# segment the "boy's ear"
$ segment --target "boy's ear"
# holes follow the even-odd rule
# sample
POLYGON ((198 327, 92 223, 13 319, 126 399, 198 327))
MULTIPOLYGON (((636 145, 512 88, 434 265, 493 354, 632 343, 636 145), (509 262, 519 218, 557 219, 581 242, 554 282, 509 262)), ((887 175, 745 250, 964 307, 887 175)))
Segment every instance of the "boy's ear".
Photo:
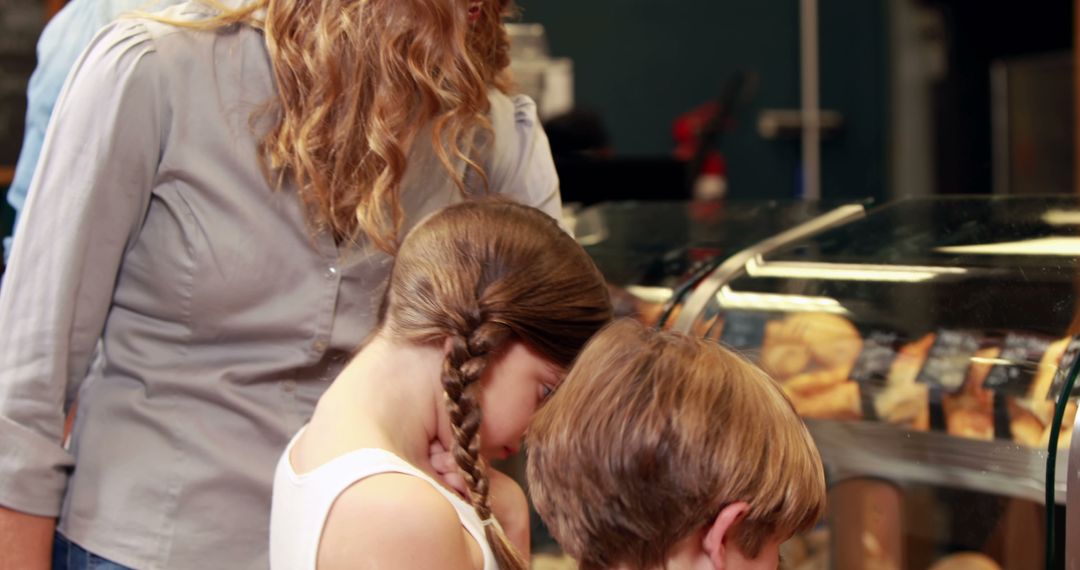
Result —
POLYGON ((735 502, 724 507, 706 530, 702 546, 715 570, 725 570, 727 563, 727 550, 730 545, 730 539, 733 528, 749 510, 750 506, 745 502, 735 502))

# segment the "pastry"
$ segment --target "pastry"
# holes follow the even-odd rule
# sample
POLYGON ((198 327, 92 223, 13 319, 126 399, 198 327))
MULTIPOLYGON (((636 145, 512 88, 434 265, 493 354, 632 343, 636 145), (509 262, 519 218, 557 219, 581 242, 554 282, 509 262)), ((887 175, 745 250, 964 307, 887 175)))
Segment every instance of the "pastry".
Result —
POLYGON ((1021 400, 1010 400, 1008 404, 1010 427, 1014 441, 1030 447, 1039 447, 1047 424, 1027 406, 1021 405, 1021 400))
POLYGON ((815 363, 824 367, 848 366, 853 365, 861 349, 862 341, 858 331, 846 318, 826 313, 800 313, 787 316, 782 320, 770 322, 766 328, 766 335, 763 351, 786 345, 794 345, 806 347, 810 351, 815 363))
MULTIPOLYGON (((1049 445, 1050 431, 1056 403, 1048 399, 1053 380, 1062 357, 1071 338, 1065 338, 1050 343, 1041 358, 1033 377, 1026 397, 1008 397, 1009 424, 1014 441, 1030 447, 1045 448, 1049 445)), ((1059 439, 1059 447, 1069 446, 1071 437, 1071 421, 1063 431, 1070 434, 1059 439)))
POLYGON ((766 326, 766 340, 762 350, 760 365, 775 378, 779 380, 784 380, 806 369, 810 363, 810 350, 806 345, 797 339, 780 339, 781 321, 771 321, 766 326))
MULTIPOLYGON (((854 364, 862 348, 862 339, 857 329, 846 318, 826 313, 801 313, 788 316, 782 320, 769 323, 766 328, 762 354, 763 365, 779 368, 776 372, 777 376, 784 377, 802 370, 796 363, 785 362, 782 354, 770 354, 770 352, 787 351, 789 346, 801 347, 808 351, 813 364, 825 368, 847 368, 845 375, 854 364), (790 372, 783 375, 779 372, 790 372)), ((800 363, 805 357, 801 351, 792 352, 800 363)))
POLYGON ((857 329, 846 319, 835 315, 825 314, 806 314, 797 316, 793 319, 795 326, 803 326, 809 341, 809 347, 815 361, 826 368, 845 368, 849 373, 862 349, 862 338, 857 329))
POLYGON ((970 552, 963 552, 950 555, 939 560, 931 566, 929 570, 1002 570, 999 564, 989 557, 980 553, 970 552))
POLYGON ((947 432, 951 435, 970 439, 989 440, 994 439, 994 426, 992 413, 989 414, 977 409, 961 408, 946 413, 947 432))
POLYGON ((888 380, 888 385, 915 383, 932 346, 936 338, 936 334, 930 333, 911 343, 905 345, 897 351, 897 355, 890 368, 888 380))
POLYGON ((848 375, 846 371, 840 368, 818 370, 801 374, 791 378, 783 384, 786 391, 803 396, 808 396, 828 390, 839 384, 848 382, 848 375))
MULTIPOLYGON (((1076 419, 1077 411, 1077 403, 1074 401, 1070 401, 1066 405, 1058 441, 1058 449, 1066 449, 1071 446, 1072 434, 1076 419)), ((1052 429, 1052 424, 1047 424, 1040 439, 1039 446, 1042 450, 1048 448, 1052 429)))
POLYGON ((1044 400, 1049 396, 1049 391, 1057 372, 1058 366, 1071 338, 1064 338, 1050 344, 1042 357, 1032 380, 1028 395, 1033 400, 1039 401, 1044 400))
POLYGON ((826 390, 814 393, 808 396, 787 392, 797 412, 803 417, 814 419, 856 420, 861 418, 861 407, 858 384, 851 382, 841 382, 826 390))
POLYGON ((874 400, 874 405, 878 418, 887 423, 904 426, 914 429, 924 431, 928 429, 929 419, 929 391, 927 385, 913 382, 908 384, 889 385, 879 392, 874 400))
POLYGON ((936 336, 931 333, 901 347, 898 351, 890 367, 885 386, 880 389, 874 399, 875 411, 881 420, 891 424, 904 426, 912 429, 924 431, 929 429, 929 388, 925 385, 916 381, 936 336))
POLYGON ((984 388, 984 383, 993 365, 993 360, 1000 355, 1001 349, 997 347, 989 347, 976 352, 960 390, 953 394, 944 395, 943 402, 947 432, 951 435, 973 439, 990 440, 994 439, 993 394, 984 388))
POLYGON ((823 313, 800 313, 786 316, 782 319, 769 322, 766 326, 760 361, 763 368, 779 381, 799 411, 807 417, 823 419, 858 419, 861 415, 858 386, 849 380, 849 375, 862 347, 862 339, 857 329, 847 320, 839 316, 823 313))

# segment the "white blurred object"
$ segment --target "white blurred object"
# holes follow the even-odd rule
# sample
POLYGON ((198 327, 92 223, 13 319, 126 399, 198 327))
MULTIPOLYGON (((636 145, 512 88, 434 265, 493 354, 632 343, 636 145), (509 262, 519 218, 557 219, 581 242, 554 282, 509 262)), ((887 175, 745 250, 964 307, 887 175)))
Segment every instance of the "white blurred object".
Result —
POLYGON ((718 174, 704 173, 695 180, 693 187, 693 198, 696 200, 706 201, 711 200, 721 200, 727 195, 727 180, 725 176, 718 174))
POLYGON ((566 112, 572 109, 574 104, 573 61, 568 58, 551 58, 544 26, 539 24, 511 23, 506 25, 511 43, 511 71, 518 90, 534 99, 537 103, 539 116, 543 120, 566 112))

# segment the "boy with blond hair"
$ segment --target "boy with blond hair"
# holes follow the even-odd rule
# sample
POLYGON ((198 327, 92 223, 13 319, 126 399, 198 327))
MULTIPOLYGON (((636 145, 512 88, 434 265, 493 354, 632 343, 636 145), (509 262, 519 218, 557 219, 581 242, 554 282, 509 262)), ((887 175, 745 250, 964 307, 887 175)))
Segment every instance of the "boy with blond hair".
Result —
POLYGON ((780 542, 815 524, 824 511, 826 490, 821 459, 806 429, 779 387, 755 365, 713 342, 676 333, 653 331, 625 319, 608 327, 591 340, 559 390, 537 414, 528 431, 528 480, 535 507, 564 551, 579 563, 581 570, 724 569, 776 569, 780 542))

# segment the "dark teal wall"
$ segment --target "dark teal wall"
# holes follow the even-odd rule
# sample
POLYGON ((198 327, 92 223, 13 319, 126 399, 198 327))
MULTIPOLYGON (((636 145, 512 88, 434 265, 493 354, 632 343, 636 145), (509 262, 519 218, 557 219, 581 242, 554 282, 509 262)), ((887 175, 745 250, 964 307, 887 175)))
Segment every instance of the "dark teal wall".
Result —
POLYGON ((887 4, 884 0, 820 0, 821 97, 823 108, 840 110, 848 123, 840 138, 823 144, 823 196, 838 198, 870 197, 883 198, 887 195, 887 168, 889 105, 889 58, 887 4))
MULTIPOLYGON (((739 1, 729 0, 521 0, 524 21, 545 24, 554 55, 574 59, 577 102, 601 112, 612 135, 617 152, 627 155, 662 155, 672 151, 671 124, 675 116, 717 95, 731 72, 742 69, 758 71, 761 83, 753 103, 739 115, 736 129, 726 135, 723 148, 728 158, 732 195, 742 197, 788 197, 795 192, 800 151, 797 141, 764 141, 756 132, 756 121, 761 108, 797 108, 799 101, 798 0, 739 1)), ((822 103, 844 112, 849 125, 842 139, 827 143, 823 151, 823 187, 826 198, 884 194, 884 134, 886 82, 886 49, 884 3, 878 0, 821 0, 822 103)))

